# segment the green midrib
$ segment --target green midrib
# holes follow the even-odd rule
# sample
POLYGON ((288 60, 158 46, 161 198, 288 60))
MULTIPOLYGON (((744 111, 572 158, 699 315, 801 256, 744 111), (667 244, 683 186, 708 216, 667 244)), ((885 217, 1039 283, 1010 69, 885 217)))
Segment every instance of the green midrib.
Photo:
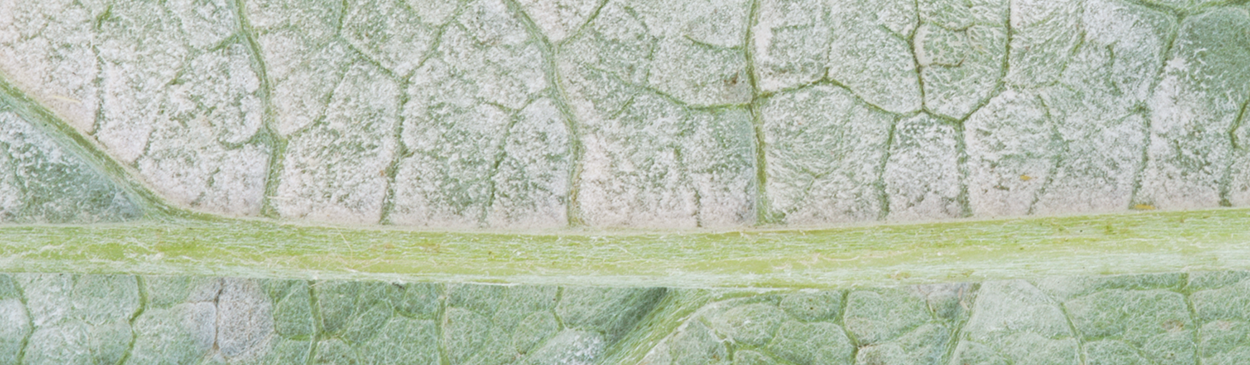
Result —
POLYGON ((1250 209, 1207 210, 863 226, 806 230, 654 231, 433 232, 378 228, 312 226, 249 220, 223 221, 179 221, 81 225, 20 225, 0 227, 0 271, 240 276, 285 278, 470 281, 571 285, 657 285, 687 287, 848 287, 1051 276, 1250 269, 1250 209))

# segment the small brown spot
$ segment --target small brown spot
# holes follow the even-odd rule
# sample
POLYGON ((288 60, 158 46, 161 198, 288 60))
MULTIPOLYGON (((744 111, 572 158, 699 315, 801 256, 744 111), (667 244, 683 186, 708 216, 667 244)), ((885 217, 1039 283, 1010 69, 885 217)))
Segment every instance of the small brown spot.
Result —
POLYGON ((1134 211, 1135 210, 1155 210, 1156 208, 1155 206, 1148 204, 1137 204, 1133 206, 1134 211))
POLYGON ((1034 178, 1028 175, 1020 175, 1020 180, 1025 181, 1029 181, 1033 179, 1034 178))

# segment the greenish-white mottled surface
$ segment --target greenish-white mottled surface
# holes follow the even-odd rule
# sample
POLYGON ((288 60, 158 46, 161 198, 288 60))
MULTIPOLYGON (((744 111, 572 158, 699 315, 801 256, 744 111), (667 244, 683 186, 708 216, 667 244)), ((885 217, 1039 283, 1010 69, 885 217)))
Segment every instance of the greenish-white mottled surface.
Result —
POLYGON ((1245 0, 951 0, 930 1, 802 0, 366 0, 330 1, 258 0, 0 0, 0 223, 0 313, 0 363, 51 364, 812 364, 1238 364, 1250 355, 1250 274, 1250 197, 1250 4, 1245 0))
MULTIPOLYGON (((14 114, 5 116, 6 130, 38 129, 76 147, 33 143, 40 151, 66 149, 92 156, 125 191, 140 186, 163 205, 208 213, 327 223, 377 224, 433 228, 734 228, 764 225, 814 226, 851 223, 1244 206, 1250 199, 1250 158, 1244 145, 1250 84, 1250 11, 1245 1, 1065 0, 872 1, 762 0, 707 1, 583 0, 378 0, 30 1, 0 0, 0 70, 14 114)), ((39 189, 6 182, 0 196, 5 211, 22 208, 39 189)), ((125 207, 96 199, 95 220, 124 219, 125 207)), ((47 209, 5 221, 64 221, 67 215, 47 209)), ((3 165, 27 172, 42 160, 8 158, 3 165)), ((71 155, 38 152, 59 163, 74 165, 71 155)))
POLYGON ((0 274, 0 354, 6 363, 245 364, 306 363, 429 364, 897 364, 1238 364, 1249 352, 1245 306, 1250 276, 1240 270, 1115 276, 1071 276, 1040 279, 821 290, 721 290, 638 287, 632 288, 219 278, 214 277, 53 274, 0 274))

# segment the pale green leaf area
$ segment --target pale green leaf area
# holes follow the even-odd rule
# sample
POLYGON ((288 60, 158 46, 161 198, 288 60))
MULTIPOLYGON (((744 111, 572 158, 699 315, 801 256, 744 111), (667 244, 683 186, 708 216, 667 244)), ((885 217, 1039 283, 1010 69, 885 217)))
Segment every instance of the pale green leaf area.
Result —
POLYGON ((247 220, 142 222, 113 224, 3 226, 0 230, 0 270, 18 272, 107 273, 341 279, 469 281, 574 285, 654 285, 684 287, 849 287, 1055 276, 1250 269, 1250 211, 1243 209, 1211 210, 861 226, 818 229, 747 229, 731 231, 628 231, 441 232, 369 227, 316 226, 247 220))

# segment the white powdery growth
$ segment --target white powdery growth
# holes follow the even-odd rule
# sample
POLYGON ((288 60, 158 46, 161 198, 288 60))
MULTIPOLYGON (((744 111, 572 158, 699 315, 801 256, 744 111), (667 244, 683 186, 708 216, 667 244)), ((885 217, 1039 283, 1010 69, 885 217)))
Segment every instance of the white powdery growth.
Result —
POLYGON ((578 203, 587 223, 593 226, 693 227, 698 225, 696 196, 683 171, 678 150, 682 144, 676 138, 684 128, 681 108, 655 96, 643 94, 635 96, 635 100, 618 118, 592 122, 582 136, 583 156, 578 203), (640 140, 647 140, 645 144, 632 143, 640 140))
POLYGON ((751 42, 754 70, 758 88, 765 92, 774 92, 819 80, 825 77, 829 43, 833 35, 832 30, 828 23, 828 13, 826 3, 822 1, 761 0, 757 6, 757 20, 751 31, 751 42))
MULTIPOLYGON (((1229 203, 1235 206, 1250 206, 1250 100, 1247 100, 1242 109, 1242 118, 1232 136, 1233 140, 1233 146, 1236 150, 1232 166, 1230 166, 1229 203)), ((1250 2, 1243 7, 1250 13, 1250 2)))
POLYGON ((431 16, 420 17, 416 12, 420 9, 407 7, 398 0, 354 0, 347 3, 347 13, 344 20, 342 35, 357 51, 362 53, 400 77, 410 74, 422 60, 435 39, 436 27, 427 25, 422 20, 431 16))
POLYGON ((285 136, 307 127, 315 120, 324 116, 330 93, 337 87, 353 55, 347 42, 336 37, 339 20, 344 11, 341 1, 258 0, 245 2, 248 19, 252 25, 272 88, 271 103, 275 112, 275 126, 278 133, 285 136))
MULTIPOLYGON (((454 94, 459 90, 471 89, 471 85, 455 82, 450 85, 430 85, 416 80, 411 91, 443 91, 440 96, 450 100, 431 100, 430 105, 443 110, 423 110, 423 98, 415 98, 404 108, 405 125, 403 143, 414 154, 401 160, 396 173, 392 211, 389 218, 395 224, 443 227, 474 227, 479 225, 481 217, 490 200, 492 177, 502 142, 512 118, 508 112, 496 106, 477 102, 470 97, 454 94)), ((443 63, 433 60, 427 66, 439 67, 443 63)), ((422 78, 424 69, 418 72, 414 79, 422 78)))
POLYGON ((827 77, 846 86, 868 103, 890 112, 899 113, 909 113, 920 110, 922 103, 920 85, 915 61, 907 41, 916 25, 915 2, 902 0, 881 1, 865 0, 839 0, 830 4, 829 21, 833 28, 833 35, 828 54, 827 77))
POLYGON ((576 33, 587 22, 589 18, 605 0, 518 0, 518 2, 532 20, 544 33, 548 41, 552 43, 559 43, 576 33))
MULTIPOLYGON (((1144 0, 1145 3, 1164 6, 1176 9, 1183 9, 1187 8, 1193 4, 1194 0, 1144 0)), ((1204 2, 1211 1, 1209 0, 1204 0, 1204 2)))
POLYGON ((721 49, 695 43, 686 38, 668 37, 658 42, 647 83, 660 92, 671 95, 684 103, 696 106, 704 106, 734 104, 743 104, 750 101, 752 94, 746 68, 745 54, 737 49, 721 49))
POLYGON ((230 0, 168 0, 165 4, 171 14, 179 23, 184 39, 189 46, 199 49, 209 49, 219 45, 223 41, 239 32, 236 24, 235 11, 230 0))
POLYGON ((764 0, 758 6, 758 21, 752 28, 751 46, 758 86, 764 92, 774 92, 827 78, 845 85, 867 102, 890 112, 907 113, 919 110, 922 104, 918 73, 908 42, 917 24, 915 1, 880 1, 842 0, 830 2, 778 0, 764 0))
POLYGON ((271 65, 268 75, 273 81, 272 104, 276 115, 275 122, 277 132, 283 136, 288 136, 311 125, 316 120, 325 116, 329 97, 343 78, 344 72, 354 54, 343 40, 333 40, 325 44, 307 45, 293 36, 295 32, 282 31, 267 35, 261 35, 260 40, 267 57, 267 65, 271 65), (280 52, 288 52, 282 55, 272 54, 280 52))
POLYGON ((953 30, 967 29, 978 24, 998 26, 1004 25, 1009 10, 1007 1, 1003 0, 938 0, 934 1, 923 1, 918 3, 921 22, 953 30))
POLYGON ((144 310, 132 321, 135 338, 127 359, 139 363, 185 363, 200 360, 211 351, 217 342, 218 303, 233 306, 229 301, 236 298, 220 296, 222 279, 213 278, 195 278, 158 276, 143 278, 140 285, 146 296, 144 310))
POLYGON ((22 274, 15 276, 25 296, 34 331, 29 337, 24 360, 33 363, 115 363, 120 362, 133 338, 133 330, 129 321, 141 308, 141 300, 136 278, 132 276, 120 276, 56 274, 22 274))
POLYGON ((252 359, 261 356, 263 351, 269 350, 267 345, 274 333, 274 320, 272 304, 267 296, 261 289, 256 281, 244 279, 224 279, 217 300, 215 353, 209 356, 231 361, 238 361, 252 359))
POLYGON ((962 330, 952 357, 952 363, 964 363, 978 360, 993 363, 1022 363, 1030 359, 1045 359, 1054 364, 1079 364, 1081 359, 1078 353, 1080 345, 1072 332, 1068 319, 1058 304, 1035 286, 1022 280, 983 283, 972 311, 972 315, 962 330))
POLYGON ((714 363, 718 360, 729 358, 728 341, 723 341, 705 325, 698 321, 689 321, 683 323, 671 334, 650 350, 640 363, 659 365, 670 365, 692 363, 714 363))
MULTIPOLYGON (((801 293, 769 294, 726 300, 705 305, 681 320, 679 326, 666 336, 658 340, 643 358, 642 363, 660 365, 697 364, 726 364, 728 358, 734 358, 736 364, 849 364, 856 363, 854 355, 856 348, 844 327, 832 322, 840 316, 842 292, 805 290, 801 293), (832 302, 824 298, 837 297, 832 302)), ((928 312, 907 310, 920 308, 895 308, 886 308, 896 317, 928 317, 928 312)), ((862 337, 858 338, 861 351, 873 351, 878 344, 862 337)), ((849 313, 845 321, 850 328, 863 322, 849 313)), ((927 339, 910 336, 913 342, 923 346, 927 339)), ((908 302, 921 306, 925 305, 918 298, 908 302)), ((858 363, 873 363, 881 358, 865 361, 862 357, 858 363)), ((924 363, 889 361, 888 357, 885 363, 924 363)))
POLYGON ((114 157, 137 168, 142 178, 151 184, 156 191, 177 203, 218 213, 237 215, 259 214, 267 167, 268 147, 252 139, 262 127, 263 104, 260 79, 247 46, 237 39, 229 39, 237 32, 232 5, 223 1, 190 3, 183 1, 172 1, 163 5, 124 2, 113 5, 99 27, 99 51, 102 62, 103 110, 94 135, 114 157))
POLYGON ((1182 25, 1162 78, 1149 105, 1151 109, 1149 159, 1143 175, 1138 201, 1166 209, 1180 209, 1215 206, 1221 202, 1221 185, 1226 183, 1228 159, 1235 157, 1229 136, 1243 105, 1250 96, 1250 63, 1245 62, 1250 56, 1250 16, 1245 9, 1219 8, 1186 19, 1182 25))
MULTIPOLYGON (((32 330, 29 320, 29 316, 22 299, 11 290, 6 290, 6 294, 0 297, 0 334, 0 359, 11 362, 17 362, 21 356, 25 340, 32 330)), ((12 280, 6 280, 6 289, 13 288, 12 280)))
POLYGON ((138 169, 154 185, 175 202, 218 213, 255 215, 259 213, 267 172, 269 152, 265 147, 247 143, 262 126, 263 103, 258 96, 259 80, 251 69, 250 58, 244 46, 235 44, 218 51, 204 54, 191 60, 184 73, 175 80, 175 85, 168 87, 161 117, 168 118, 155 122, 146 154, 137 160, 138 169))
POLYGON ((1040 214, 1120 211, 1129 206, 1137 175, 1144 162, 1141 151, 1146 139, 1146 118, 1140 107, 1148 103, 1150 89, 1161 67, 1167 40, 1176 25, 1172 16, 1140 6, 1105 0, 1090 0, 1085 3, 1081 24, 1084 34, 1082 45, 1074 52, 1056 86, 1044 88, 1041 94, 1049 108, 1063 144, 1055 174, 1038 199, 1034 212, 1040 214))
POLYGON ((651 150, 645 165, 639 166, 618 153, 611 152, 625 150, 624 146, 606 141, 594 135, 585 135, 583 139, 583 170, 578 199, 585 221, 594 226, 637 226, 692 227, 697 226, 695 197, 676 171, 676 156, 670 151, 663 153, 651 150), (648 177, 653 179, 648 185, 642 182, 648 177), (652 177, 644 172, 639 170, 653 171, 652 177))
MULTIPOLYGON (((446 26, 458 5, 452 2, 366 0, 346 2, 330 1, 312 3, 275 0, 248 2, 247 11, 254 25, 273 85, 273 101, 277 114, 276 126, 279 133, 290 139, 277 194, 272 199, 279 214, 289 217, 307 217, 314 220, 376 223, 383 215, 383 201, 388 188, 387 174, 397 149, 394 132, 399 119, 399 80, 407 77, 425 60, 439 27, 446 26), (385 70, 366 65, 362 57, 367 58, 385 70)), ((401 175, 396 180, 396 192, 418 185, 401 175)))
POLYGON ((698 196, 699 218, 702 227, 732 227, 752 223, 755 219, 754 195, 757 191, 755 144, 753 125, 750 112, 742 109, 731 109, 717 112, 691 113, 689 122, 694 132, 685 143, 698 148, 683 148, 682 157, 690 182, 698 196))
MULTIPOLYGON (((215 213, 258 215, 265 186, 269 156, 269 150, 248 144, 231 150, 214 144, 184 143, 158 146, 153 146, 149 155, 138 161, 139 170, 148 176, 152 184, 161 186, 160 191, 175 202, 215 213), (210 160, 220 165, 213 166, 195 161, 210 160)), ((163 136, 171 138, 200 138, 211 141, 212 135, 201 129, 181 132, 159 131, 163 136)))
POLYGON ((1242 118, 1238 123, 1238 127, 1233 133, 1234 150, 1233 162, 1230 168, 1230 177, 1228 202, 1234 206, 1245 206, 1250 205, 1250 112, 1246 112, 1247 106, 1243 106, 1242 118))
POLYGON ((583 138, 584 151, 578 203, 587 223, 594 226, 664 227, 733 226, 753 221, 754 162, 749 113, 740 109, 712 112, 689 110, 652 94, 634 93, 632 101, 612 118, 581 119, 586 123, 583 138))
MULTIPOLYGON (((629 11, 620 4, 613 2, 609 2, 579 36, 566 41, 558 55, 564 63, 560 65, 560 75, 569 75, 576 72, 574 64, 593 65, 596 70, 603 71, 605 77, 612 77, 621 81, 637 85, 645 84, 650 70, 651 58, 657 39, 648 32, 647 26, 636 12, 629 11)), ((601 101, 594 104, 573 102, 572 107, 577 110, 593 107, 601 101)), ((620 100, 612 104, 621 104, 626 97, 620 96, 620 100)), ((571 93, 570 98, 576 98, 578 93, 571 93)))
MULTIPOLYGON (((0 216, 7 217, 15 215, 24 203, 23 196, 25 192, 20 183, 14 174, 0 174, 0 216)), ((8 168, 16 164, 8 153, 0 153, 0 166, 8 168)), ((0 116, 0 125, 7 124, 5 119, 11 118, 9 115, 0 116)))
POLYGON ((386 171, 393 159, 396 147, 393 135, 398 118, 399 87, 382 70, 358 60, 346 72, 343 80, 333 92, 325 117, 307 128, 290 136, 288 148, 283 159, 281 177, 276 196, 270 197, 278 213, 285 217, 300 217, 315 221, 343 223, 376 223, 381 218, 383 199, 387 189, 386 171))
POLYGON ((899 121, 895 128, 894 136, 884 174, 885 191, 889 205, 888 219, 897 221, 938 219, 958 217, 963 211, 959 198, 961 190, 961 178, 959 168, 958 134, 953 123, 946 122, 923 114, 899 121))
POLYGON ((401 141, 411 154, 400 159, 394 185, 393 206, 388 218, 391 223, 436 227, 519 227, 540 228, 559 227, 567 224, 567 198, 571 173, 571 139, 565 119, 554 101, 538 40, 530 38, 519 18, 502 1, 486 0, 468 4, 465 11, 447 29, 434 56, 412 75, 407 93, 410 99, 403 109, 404 125, 401 141))
MULTIPOLYGON (((966 119, 970 207, 976 215, 1113 211, 1135 204, 1182 208, 1250 203, 1245 105, 1250 97, 1249 5, 1216 0, 1144 0, 1187 15, 1183 26, 1166 10, 1122 0, 888 0, 758 0, 660 2, 639 0, 349 0, 171 0, 163 2, 0 1, 0 70, 13 85, 100 143, 106 151, 175 203, 224 214, 258 214, 266 182, 269 138, 291 139, 274 204, 284 216, 367 222, 386 216, 391 223, 444 227, 556 227, 582 219, 594 226, 732 226, 753 222, 758 192, 753 118, 764 118, 768 213, 800 225, 869 219, 888 211, 892 220, 960 215, 953 121, 966 119), (885 146, 890 123, 922 109, 930 115, 900 121, 893 146, 885 146), (261 135, 268 104, 278 136, 261 135), (1170 55, 1162 54, 1175 30, 1180 29, 1170 55), (255 36, 261 59, 254 59, 249 36, 255 36), (762 112, 752 116, 749 106, 758 96, 762 112), (247 19, 234 19, 240 5, 247 19)), ((9 174, 0 203, 15 207, 18 182, 9 174)))
POLYGON ((474 84, 451 78, 450 66, 440 60, 431 60, 413 76, 409 92, 412 98, 404 107, 404 131, 402 142, 413 155, 402 158, 396 173, 392 211, 388 217, 394 224, 444 227, 477 227, 491 197, 491 180, 502 142, 513 117, 508 112, 494 105, 483 103, 475 99, 474 84))
POLYGON ((1030 93, 1007 91, 991 100, 988 105, 972 115, 966 122, 966 139, 969 169, 971 173, 968 185, 970 206, 973 214, 990 217, 997 216, 1016 216, 1028 214, 1039 190, 1043 187, 1054 164, 1054 155, 1058 149, 1053 137, 1053 127, 1042 102, 1038 97, 1030 93))
POLYGON ((446 24, 451 18, 462 2, 460 1, 436 0, 406 0, 405 2, 409 9, 418 12, 423 22, 433 26, 440 26, 446 24))
POLYGON ((880 191, 875 185, 881 173, 880 167, 888 149, 889 128, 896 118, 870 108, 845 89, 827 85, 820 85, 792 91, 783 92, 766 100, 761 106, 766 160, 766 190, 771 213, 784 217, 786 223, 802 225, 873 220, 882 212, 880 191))
POLYGON ((487 216, 487 224, 493 227, 558 227, 567 224, 567 199, 570 188, 572 140, 563 116, 552 99, 545 98, 536 101, 518 113, 514 126, 507 132, 508 138, 504 142, 503 155, 494 177, 495 197, 487 216))
POLYGON ((131 164, 144 154, 152 132, 161 121, 168 118, 162 111, 167 86, 175 81, 191 50, 183 43, 178 24, 161 6, 130 3, 110 10, 110 21, 101 24, 99 51, 102 62, 103 111, 94 135, 113 156, 125 164, 131 164))
POLYGON ((549 338, 545 345, 533 351, 530 359, 542 359, 531 362, 558 365, 589 365, 599 363, 610 343, 604 339, 602 334, 594 332, 566 329, 549 338))
POLYGON ((1069 61, 1069 57, 1083 35, 1080 26, 1083 0, 1013 0, 1010 4, 1010 25, 1014 33, 1011 40, 1011 53, 1008 61, 1010 65, 1005 79, 1010 85, 1025 88, 1032 88, 1055 82, 1069 61))
POLYGON ((1230 3, 1236 1, 1222 0, 1142 0, 1146 3, 1155 5, 1159 5, 1180 11, 1193 12, 1198 9, 1204 8, 1210 5, 1218 5, 1230 3))
POLYGON ((671 153, 651 157, 643 167, 655 172, 653 177, 639 171, 639 166, 609 152, 611 150, 622 150, 624 146, 612 145, 592 135, 583 137, 584 158, 578 201, 586 221, 593 226, 669 227, 694 227, 698 226, 695 196, 675 171, 676 157, 671 153), (646 177, 654 178, 653 183, 642 186, 631 186, 631 184, 641 184, 646 177))
POLYGON ((714 105, 743 104, 751 100, 752 92, 746 69, 747 61, 743 50, 747 25, 748 4, 741 0, 728 1, 650 2, 624 0, 611 2, 604 8, 610 13, 603 21, 591 26, 596 34, 585 35, 586 41, 599 42, 598 47, 616 51, 618 42, 639 42, 645 48, 623 60, 610 60, 604 63, 629 62, 646 63, 650 72, 642 74, 647 85, 684 103, 695 105, 714 105), (623 21, 636 22, 641 29, 634 28, 634 24, 612 24, 623 21), (640 32, 627 36, 618 32, 636 32, 640 32))
POLYGON ((712 4, 704 2, 665 4, 639 4, 613 1, 608 3, 577 37, 569 39, 557 54, 561 80, 580 131, 583 150, 581 170, 576 199, 584 221, 591 226, 679 227, 740 225, 754 220, 754 144, 750 113, 742 107, 691 108, 695 105, 746 103, 752 97, 742 48, 745 35, 746 4, 712 4))
POLYGON ((1002 75, 1007 43, 1007 2, 1002 0, 978 0, 968 2, 944 1, 919 1, 922 26, 917 29, 914 39, 914 51, 919 64, 924 87, 925 107, 928 111, 954 119, 963 119, 976 110, 977 106, 990 98, 1002 75))
POLYGON ((0 0, 0 71, 17 87, 43 105, 62 117, 76 129, 85 133, 92 133, 99 104, 99 88, 95 81, 100 71, 97 55, 93 48, 97 41, 92 29, 94 21, 106 9, 102 6, 68 0, 41 1, 0 0))
POLYGON ((1047 215, 1081 212, 1090 213, 1121 211, 1130 205, 1136 176, 1142 165, 1141 145, 1145 143, 1146 131, 1146 119, 1138 114, 1130 114, 1123 110, 1109 110, 1093 105, 1082 105, 1081 100, 1087 100, 1068 90, 1061 89, 1043 97, 1068 99, 1063 101, 1050 101, 1059 137, 1064 145, 1057 154, 1057 166, 1047 185, 1037 198, 1033 213, 1047 215))
POLYGON ((524 108, 534 97, 551 86, 545 74, 545 62, 536 40, 529 37, 521 23, 501 0, 483 0, 468 4, 465 13, 457 19, 458 24, 447 30, 439 51, 441 59, 455 69, 465 73, 466 82, 472 83, 476 88, 475 98, 487 103, 492 103, 515 110, 524 108))
POLYGON ((753 179, 754 165, 749 114, 744 110, 735 109, 722 112, 709 112, 689 110, 651 94, 637 93, 619 115, 609 119, 589 120, 583 135, 584 152, 578 203, 586 222, 593 226, 678 227, 710 227, 739 225, 753 221, 753 179), (692 134, 683 131, 703 130, 692 134))
MULTIPOLYGON (((1152 84, 1161 68, 1169 36, 1176 31, 1177 20, 1171 15, 1142 6, 1129 4, 1113 0, 1087 0, 1082 17, 1082 27, 1085 31, 1083 48, 1079 49, 1078 57, 1090 57, 1089 53, 1115 53, 1115 61, 1108 65, 1095 63, 1085 60, 1074 62, 1061 81, 1072 84, 1085 72, 1106 72, 1107 82, 1125 95, 1111 102, 1121 104, 1132 104, 1149 98, 1152 84), (1094 49, 1099 47, 1107 48, 1101 52, 1094 49), (1097 71, 1087 70, 1097 67, 1097 71)), ((1099 55, 1099 62, 1108 62, 1101 57, 1110 57, 1099 55)))

